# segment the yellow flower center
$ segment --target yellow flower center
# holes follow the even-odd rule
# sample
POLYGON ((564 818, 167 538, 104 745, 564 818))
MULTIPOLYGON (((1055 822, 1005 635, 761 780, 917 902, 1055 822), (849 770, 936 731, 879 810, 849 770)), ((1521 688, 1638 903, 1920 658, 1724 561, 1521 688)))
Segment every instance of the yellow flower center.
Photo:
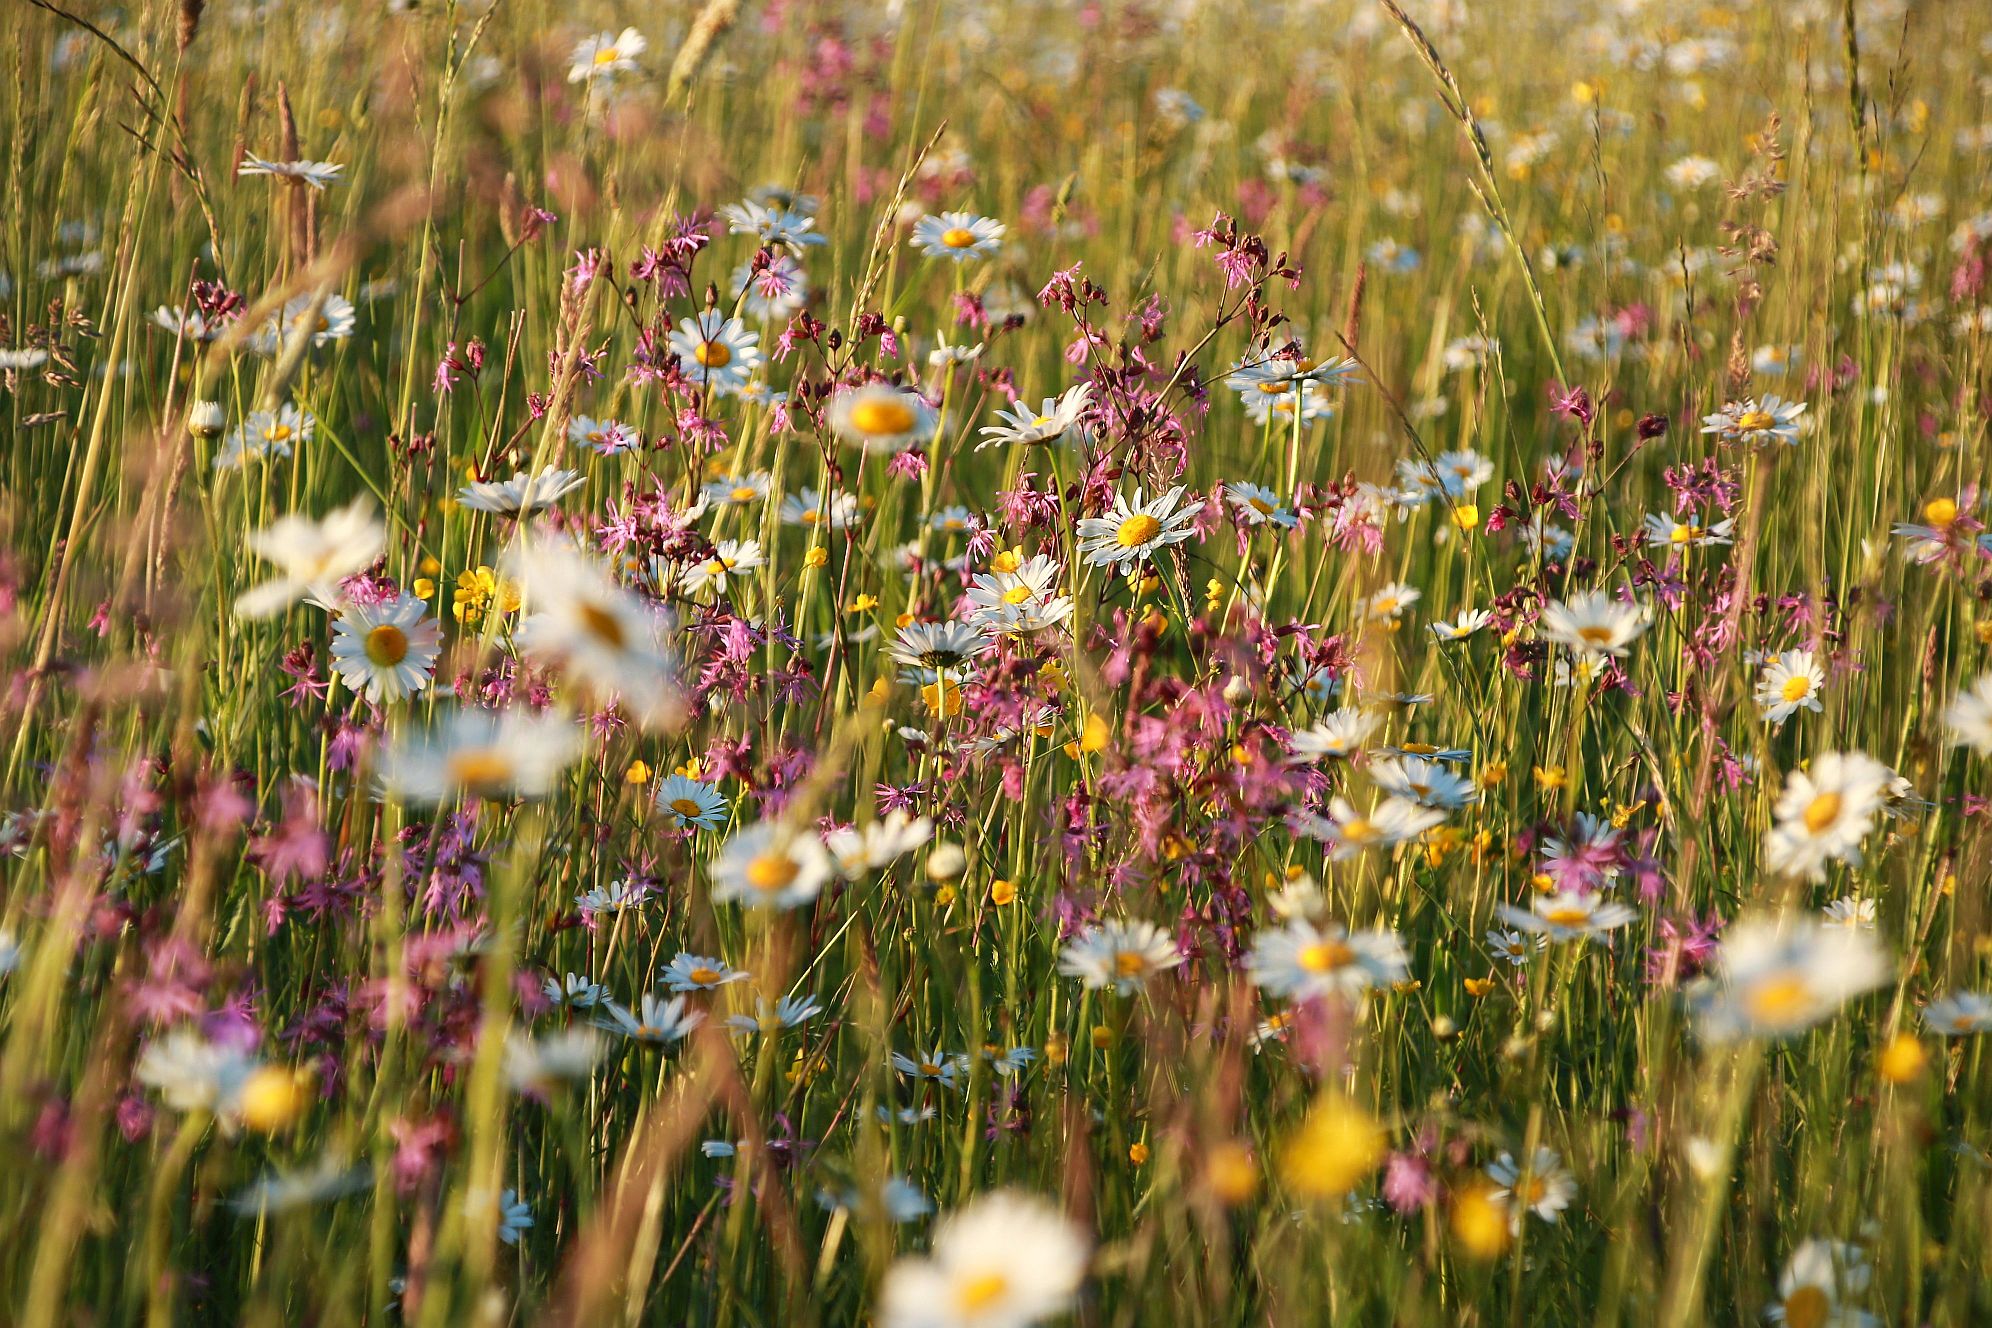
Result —
POLYGON ((800 866, 787 855, 782 853, 769 853, 757 857, 748 864, 745 874, 748 884, 757 891, 772 892, 784 889, 791 885, 800 873, 800 866))
POLYGON ((1249 507, 1263 515, 1270 515, 1276 510, 1274 504, 1261 497, 1254 496, 1247 500, 1249 507))
POLYGON ((694 984, 707 985, 717 982, 722 976, 720 972, 708 966, 701 965, 694 968, 687 974, 687 979, 694 984))
POLYGON ((1958 504, 1952 499, 1945 496, 1932 500, 1923 507, 1923 514, 1926 520, 1933 528, 1946 529, 1956 521, 1959 514, 1958 504))
POLYGON ((1144 972, 1147 966, 1147 962, 1143 954, 1137 951, 1124 950, 1116 952, 1114 959, 1115 969, 1118 975, 1125 978, 1137 977, 1144 972))
POLYGON ((915 424, 915 413, 908 404, 894 396, 874 396, 855 402, 849 413, 850 426, 859 433, 875 436, 891 436, 908 432, 915 424))
POLYGON ((1797 702, 1805 699, 1810 693, 1812 683, 1808 675, 1795 675, 1788 678, 1779 690, 1783 699, 1788 702, 1797 702))
POLYGON ((1032 591, 1030 586, 1026 584, 1018 584, 1005 591, 1001 597, 1004 602, 1011 605, 1021 605, 1029 601, 1032 597, 1032 591))
POLYGON ((1003 1274, 991 1272, 978 1275, 965 1279, 959 1286, 956 1296, 958 1307, 964 1314, 974 1314, 987 1309, 1002 1299, 1007 1292, 1008 1282, 1003 1274))
POLYGON ((700 803, 690 797, 681 797, 671 801, 668 808, 686 819, 692 819, 702 815, 704 810, 700 803))
POLYGON ((1256 384, 1257 390, 1264 394, 1271 395, 1284 394, 1290 390, 1290 384, 1284 380, 1266 380, 1256 384))
POLYGON ((512 774, 513 766, 506 754, 494 748, 465 748, 450 754, 446 762, 446 769, 453 782, 460 786, 474 791, 492 789, 502 786, 512 774))
POLYGON ((1588 625, 1578 629, 1576 634, 1580 640, 1588 645, 1601 646, 1610 644, 1615 639, 1615 631, 1608 625, 1588 625))
POLYGON ((612 612, 598 604, 584 601, 576 611, 585 630, 598 641, 614 650, 622 650, 627 644, 627 637, 621 623, 612 612))
POLYGON ((293 435, 290 426, 280 423, 274 423, 265 428, 263 435, 267 441, 278 442, 286 441, 293 435))
POLYGON ((401 628, 391 624, 381 624, 370 630, 364 638, 364 652, 369 661, 379 667, 389 667, 400 664, 407 657, 409 646, 407 636, 401 628))
POLYGON ((1828 1321, 1831 1307, 1827 1294, 1820 1287, 1807 1285, 1797 1288, 1782 1302, 1788 1328, 1823 1328, 1828 1321))
POLYGON ((618 48, 612 44, 598 50, 593 58, 593 63, 597 66, 603 66, 615 63, 621 57, 618 48))
POLYGON ((1669 538, 1671 543, 1678 545, 1689 543, 1693 541, 1696 535, 1695 527, 1684 524, 1677 524, 1672 527, 1669 538))
POLYGON ((694 356, 701 365, 707 368, 723 368, 732 361, 733 354, 729 346, 720 341, 703 341, 694 349, 694 356))
POLYGON ((1376 842, 1382 837, 1382 831, 1366 818, 1357 817, 1343 824, 1340 828, 1342 841, 1358 845, 1365 845, 1376 842))
POLYGON ((758 491, 750 486, 740 485, 735 487, 729 492, 731 500, 737 503, 745 503, 751 501, 758 496, 758 491))
POLYGON ((1145 513, 1137 513, 1122 521, 1116 531, 1115 540, 1122 548, 1137 548, 1155 539, 1162 529, 1161 520, 1145 513))
POLYGON ((1805 807, 1802 817, 1803 823, 1808 832, 1815 834, 1821 833, 1836 821, 1843 805, 1842 796, 1834 791, 1816 795, 1805 807))
POLYGON ((1760 982, 1748 992, 1744 1004, 1750 1016, 1758 1022, 1773 1026, 1779 1026, 1795 1021, 1813 1005, 1811 989, 1804 979, 1796 974, 1786 973, 1760 982))
POLYGON ((1325 939, 1302 948, 1298 955, 1298 962, 1303 969, 1313 973, 1327 973, 1346 967, 1355 961, 1356 955, 1352 947, 1339 939, 1325 939))
POLYGON ((1591 915, 1588 909, 1575 906, 1564 906, 1549 910, 1542 915, 1543 919, 1550 924, 1559 927, 1574 928, 1581 927, 1589 921, 1591 915))
POLYGON ((1768 412, 1761 410, 1750 410, 1738 416, 1736 422, 1737 428, 1742 431, 1756 431, 1766 429, 1774 423, 1774 417, 1768 412))
POLYGON ((973 246, 976 242, 976 236, 971 229, 957 226, 946 229, 939 238, 942 244, 951 249, 963 249, 973 246))

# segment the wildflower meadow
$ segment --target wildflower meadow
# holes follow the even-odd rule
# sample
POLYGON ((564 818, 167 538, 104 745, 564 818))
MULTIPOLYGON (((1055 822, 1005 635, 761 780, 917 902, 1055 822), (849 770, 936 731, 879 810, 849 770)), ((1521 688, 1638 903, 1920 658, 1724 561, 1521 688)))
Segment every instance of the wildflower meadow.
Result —
POLYGON ((1866 1328, 1992 1326, 1992 370, 1992 7, 1951 0, 322 0, 10 0, 0 157, 0 1324, 43 1325, 1401 1325, 1866 1328))

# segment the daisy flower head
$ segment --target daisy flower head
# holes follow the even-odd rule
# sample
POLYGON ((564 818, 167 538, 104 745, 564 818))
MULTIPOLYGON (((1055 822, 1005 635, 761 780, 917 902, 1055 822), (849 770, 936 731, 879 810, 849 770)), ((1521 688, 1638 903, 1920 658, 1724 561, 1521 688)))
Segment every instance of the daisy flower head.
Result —
POLYGON ((1704 417, 1702 433, 1715 435, 1723 442, 1747 446, 1753 446, 1773 442, 1795 446, 1801 429, 1800 418, 1807 409, 1806 403, 1788 401, 1774 395, 1725 404, 1721 410, 1704 417))
POLYGON ((275 411, 259 410, 252 413, 231 433, 215 455, 213 465, 217 471, 246 466, 251 460, 292 456, 294 447, 310 441, 315 431, 315 419, 311 414, 292 403, 285 403, 275 411))
POLYGON ((322 300, 312 295, 301 295, 288 300, 252 339, 249 345, 260 354, 276 356, 296 340, 305 339, 315 348, 321 348, 332 342, 351 338, 356 326, 356 313, 353 303, 335 292, 327 292, 322 300))
POLYGON ((1056 627, 1069 619, 1074 607, 1072 599, 1057 592, 1063 570, 1055 560, 1040 553, 1009 570, 974 574, 966 594, 969 621, 989 632, 1002 635, 1025 634, 1056 627))
POLYGON ((411 805, 442 805, 462 796, 492 799, 543 798, 553 791, 564 771, 582 754, 583 732, 570 718, 554 712, 458 710, 426 734, 401 740, 387 752, 382 771, 383 786, 391 796, 411 805))
POLYGON ((749 382, 762 361, 759 335, 746 327, 740 319, 727 317, 714 309, 683 319, 669 337, 669 348, 690 380, 720 395, 735 393, 749 382))
POLYGON ((1935 1034, 1948 1037, 1966 1036, 1992 1031, 1992 995, 1970 991, 1960 991, 1936 998, 1925 1007, 1922 1017, 1925 1028, 1935 1034))
POLYGON ((777 822, 761 822, 728 839, 711 866, 712 898, 715 903, 736 902, 786 911, 812 903, 831 874, 833 864, 822 842, 814 833, 793 831, 777 822))
POLYGON ((806 306, 810 290, 808 278, 798 259, 788 252, 777 252, 764 267, 757 269, 751 260, 737 266, 732 275, 732 293, 750 317, 768 321, 789 319, 806 306))
POLYGON ((1504 1152, 1486 1168, 1487 1175, 1498 1187, 1491 1197, 1512 1204, 1511 1224, 1518 1231, 1524 1213, 1531 1213, 1545 1222, 1554 1223, 1575 1198, 1577 1191, 1575 1180, 1563 1166, 1559 1155, 1552 1149, 1538 1146, 1526 1167, 1518 1165, 1510 1153, 1504 1152))
POLYGON ((1351 933, 1335 922, 1318 923, 1298 916, 1281 928, 1262 930, 1246 962, 1251 981, 1271 995, 1302 1002, 1332 995, 1355 998, 1376 984, 1394 984, 1408 977, 1409 956, 1397 934, 1384 928, 1351 933))
POLYGON ((1978 755, 1992 755, 1992 672, 1979 677, 1956 696, 1946 710, 1944 717, 1953 745, 1968 747, 1978 755))
POLYGON ((1724 934, 1716 958, 1713 976, 1696 990, 1694 998, 1704 1036, 1717 1043, 1752 1037, 1780 1039, 1796 1035, 1831 1017, 1845 1002, 1889 982, 1893 966, 1869 930, 1833 925, 1811 915, 1794 915, 1779 919, 1753 919, 1737 922, 1724 934))
POLYGON ((713 785, 674 773, 661 782, 655 797, 657 809, 674 828, 692 830, 718 830, 726 824, 729 814, 727 799, 713 785))
POLYGON ((712 555, 690 565, 684 571, 685 588, 693 594, 722 590, 733 580, 751 577, 766 561, 759 540, 723 540, 714 546, 712 555))
POLYGON ((648 42, 637 29, 627 27, 619 33, 604 32, 582 39, 575 47, 570 57, 568 83, 575 84, 636 72, 639 68, 636 60, 647 48, 648 42))
POLYGON ((847 443, 873 454, 896 454, 921 445, 932 438, 938 421, 937 411, 916 392, 881 382, 839 391, 832 399, 827 415, 832 430, 847 443))
POLYGON ((1471 778, 1453 773, 1437 762, 1414 756, 1398 756, 1377 758, 1370 763, 1368 773, 1371 780, 1382 791, 1425 807, 1448 811, 1458 809, 1479 800, 1479 789, 1471 778))
POLYGON ((1630 644, 1650 626, 1650 619, 1643 606, 1619 600, 1603 592, 1594 590, 1581 593, 1565 601, 1552 601, 1544 607, 1540 624, 1545 639, 1583 654, 1622 657, 1628 653, 1630 644))
POLYGON ((1255 424, 1289 429, 1298 424, 1303 426, 1331 417, 1336 409, 1328 391, 1308 378, 1281 379, 1276 378, 1255 381, 1240 394, 1249 419, 1255 424))
POLYGON ((616 420, 600 419, 585 415, 578 415, 569 421, 567 428, 567 441, 579 446, 585 446, 604 456, 615 455, 638 447, 642 441, 641 434, 632 426, 616 420))
POLYGON ((285 178, 322 192, 327 185, 338 181, 344 169, 343 164, 302 160, 282 162, 265 160, 253 154, 246 154, 236 172, 238 176, 267 176, 285 178))
POLYGON ((825 836, 825 845, 839 873, 849 879, 859 879, 868 872, 882 870, 893 862, 927 844, 933 836, 933 821, 926 816, 916 816, 902 808, 894 808, 883 816, 860 827, 839 827, 825 836))
POLYGON ((1535 932, 1533 942, 1521 930, 1504 930, 1496 928, 1488 930, 1485 935, 1490 951, 1498 959, 1514 967, 1522 967, 1528 964, 1533 953, 1541 950, 1547 946, 1549 939, 1545 933, 1535 932))
POLYGON ((1116 494, 1106 516, 1082 518, 1076 523, 1080 549, 1085 565, 1111 567, 1118 571, 1131 571, 1164 547, 1193 538, 1195 531, 1194 521, 1204 505, 1201 500, 1183 504, 1184 486, 1175 486, 1161 496, 1144 500, 1143 491, 1137 487, 1131 500, 1116 494))
POLYGON ((1308 729, 1294 732, 1290 739, 1289 759, 1296 762, 1315 762, 1326 759, 1347 760, 1360 752, 1369 738, 1383 722, 1384 716, 1378 710, 1349 707, 1330 713, 1308 729))
POLYGON ((914 225, 911 241, 928 257, 948 259, 957 263, 989 257, 1000 248, 1006 232, 1004 224, 991 218, 965 212, 945 212, 921 217, 914 225))
POLYGON ((665 621, 652 605, 615 583, 607 568, 562 539, 535 540, 507 551, 503 573, 519 584, 528 613, 514 635, 523 653, 537 663, 561 668, 569 679, 598 694, 617 696, 634 717, 646 725, 659 725, 676 717, 678 698, 674 665, 661 640, 665 621))
POLYGON ((372 605, 348 604, 335 620, 330 648, 333 669, 349 686, 375 705, 427 689, 440 653, 441 633, 439 623, 428 614, 425 600, 403 593, 388 601, 372 605))
POLYGON ((1223 495, 1241 519, 1250 525, 1272 524, 1289 529, 1298 526, 1298 517, 1285 506, 1275 491, 1253 483, 1241 481, 1226 481, 1223 487, 1223 495))
POLYGON ((601 1022, 601 1026, 630 1040, 656 1046, 666 1045, 682 1040, 705 1020, 705 1012, 691 1009, 686 997, 681 994, 665 999, 654 993, 643 993, 635 1013, 613 1000, 604 1003, 602 1007, 608 1017, 601 1022))
POLYGON ((369 567, 385 548, 386 531, 374 516, 368 499, 361 499, 318 520, 293 513, 249 537, 250 550, 278 567, 278 575, 243 593, 234 604, 237 615, 253 619, 273 616, 308 594, 325 603, 337 603, 340 597, 339 582, 369 567))
POLYGON ((1500 918, 1511 927, 1557 941, 1584 939, 1607 943, 1609 932, 1635 921, 1637 913, 1628 906, 1607 900, 1599 894, 1561 891, 1534 899, 1529 910, 1501 904, 1496 910, 1500 918))
POLYGON ((1861 863, 1861 842, 1871 830, 1895 775, 1892 770, 1862 753, 1826 752, 1811 762, 1807 769, 1791 771, 1774 809, 1775 822, 1767 833, 1763 864, 1774 873, 1824 880, 1828 863, 1841 860, 1856 868, 1861 863))
POLYGON ((1434 622, 1428 628, 1437 642, 1450 643, 1465 640, 1487 627, 1494 619, 1491 611, 1480 609, 1463 609, 1455 620, 1434 622))
POLYGON ((672 992, 711 991, 732 983, 747 979, 750 975, 747 971, 734 968, 722 959, 679 952, 663 971, 663 980, 672 992))
POLYGON ((1824 710, 1822 696, 1826 676, 1811 650, 1786 650, 1768 661, 1759 679, 1756 696, 1762 718, 1774 725, 1781 726, 1800 709, 1820 713, 1824 710))
POLYGON ((994 641, 978 627, 970 623, 951 620, 937 623, 913 621, 902 628, 886 653, 892 660, 910 668, 930 673, 958 674, 993 647, 994 641))
POLYGON ((585 483, 585 477, 578 471, 546 466, 534 476, 519 471, 506 481, 474 481, 463 486, 458 493, 458 503, 471 509, 496 515, 518 518, 544 511, 585 483))
POLYGON ((903 1256, 888 1269, 882 1286, 877 1315, 880 1328, 1025 1328, 1063 1313, 1073 1302, 1084 1278, 1091 1247, 1085 1232, 1045 1200, 1017 1190, 1000 1190, 982 1195, 938 1223, 929 1254, 903 1256))
POLYGON ((1342 796, 1333 797, 1326 817, 1304 814, 1295 817, 1295 830, 1326 845, 1329 861, 1344 861, 1372 848, 1396 846, 1444 822, 1446 814, 1441 810, 1423 807, 1407 799, 1392 795, 1377 800, 1366 814, 1342 796))
POLYGON ((1150 977, 1180 965, 1184 961, 1172 934, 1151 922, 1143 920, 1119 920, 1091 925, 1067 943, 1060 960, 1059 971, 1066 976, 1079 978, 1087 989, 1097 990, 1111 986, 1119 995, 1128 995, 1142 988, 1150 977))
POLYGON ((1766 1321, 1792 1328, 1874 1328, 1881 1320, 1844 1302, 1867 1291, 1873 1272, 1860 1248, 1839 1242, 1814 1239, 1805 1241, 1792 1252, 1778 1280, 1777 1299, 1763 1310, 1766 1321))
POLYGON ((1057 441, 1078 427, 1090 403, 1092 386, 1081 382, 1056 398, 1044 398, 1035 412, 1022 403, 998 412, 1000 424, 981 427, 981 439, 976 446, 977 451, 995 445, 1046 445, 1057 441))
POLYGON ((742 507, 765 501, 771 490, 772 478, 768 471, 758 470, 750 473, 737 473, 708 482, 704 487, 703 496, 709 504, 742 507))
POLYGON ((1364 616, 1367 621, 1381 623, 1397 623, 1407 610, 1422 598, 1422 592, 1406 583, 1392 583, 1384 586, 1363 601, 1364 616))
POLYGON ((797 255, 806 247, 828 244, 828 237, 816 231, 816 220, 812 210, 785 204, 778 201, 766 202, 749 199, 738 204, 726 205, 720 209, 721 215, 727 219, 730 233, 753 235, 763 247, 780 248, 797 255))
POLYGON ((1726 519, 1704 527, 1697 513, 1676 517, 1660 513, 1647 513, 1642 523, 1644 543, 1649 547, 1687 550, 1700 545, 1730 545, 1733 541, 1734 520, 1726 519))
POLYGON ((820 493, 813 488, 804 487, 797 494, 784 496, 779 513, 782 524, 842 531, 857 521, 860 509, 859 502, 854 495, 838 490, 820 493))

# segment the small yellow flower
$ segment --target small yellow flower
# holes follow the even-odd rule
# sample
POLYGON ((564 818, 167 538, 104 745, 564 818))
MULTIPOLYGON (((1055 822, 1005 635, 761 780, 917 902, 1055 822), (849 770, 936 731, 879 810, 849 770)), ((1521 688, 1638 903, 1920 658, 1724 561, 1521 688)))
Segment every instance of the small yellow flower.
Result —
POLYGON ((821 569, 827 565, 829 555, 826 547, 819 545, 814 545, 807 550, 804 556, 805 566, 812 569, 821 569))
POLYGON ((883 706, 888 703, 893 689, 892 681, 888 678, 882 676, 876 680, 868 690, 865 700, 868 705, 883 706))
POLYGON ((961 684, 942 679, 922 687, 921 694, 924 705, 929 713, 937 713, 943 718, 952 718, 960 713, 962 706, 961 684))
POLYGON ((1045 1058, 1048 1065, 1063 1065, 1069 1057, 1069 1042, 1063 1033, 1052 1033, 1047 1037, 1045 1045, 1045 1058))
POLYGON ((1096 713, 1088 716, 1079 743, 1080 751, 1089 754, 1096 753, 1106 748, 1110 739, 1110 728, 1103 717, 1096 713))
POLYGON ((1462 503, 1453 508, 1450 518, 1453 525, 1463 531, 1471 531, 1479 525, 1481 518, 1480 512, 1476 504, 1462 503))
POLYGON ((1317 1102, 1299 1131, 1289 1139, 1281 1156, 1281 1175, 1288 1188, 1304 1198, 1339 1199, 1380 1166, 1386 1151, 1386 1136, 1380 1123, 1356 1102, 1331 1091, 1317 1102))
POLYGON ((700 758, 692 757, 674 769, 674 774, 689 779, 705 781, 705 770, 700 758))
POLYGON ((852 599, 848 609, 849 613, 858 614, 865 613, 877 608, 879 601, 873 596, 869 594, 859 594, 852 599))
POLYGON ((1538 767, 1533 770, 1534 779, 1538 788, 1545 791, 1559 790, 1567 786, 1568 780, 1567 774, 1563 767, 1559 766, 1538 767))
POLYGON ((1112 1046, 1115 1040, 1115 1035, 1113 1029, 1106 1025, 1095 1025, 1091 1031, 1091 1040, 1093 1047, 1097 1050, 1104 1050, 1112 1046))
POLYGON ((651 767, 640 758, 631 762, 626 770, 624 778, 626 783, 632 785, 644 785, 650 780, 652 773, 651 767))
POLYGON ((894 620, 896 627, 902 629, 916 621, 915 615, 910 612, 901 612, 894 620))
POLYGON ((432 578, 425 576, 420 576, 414 579, 412 589, 416 597, 425 600, 432 599, 436 592, 436 583, 432 578))
POLYGON ((1222 1205, 1235 1206, 1249 1200, 1257 1190, 1260 1178, 1259 1168, 1249 1147, 1240 1141, 1228 1140, 1211 1147, 1206 1159, 1206 1180, 1211 1193, 1222 1205))
POLYGON ((1891 1083, 1899 1085, 1910 1083, 1920 1077, 1927 1065, 1929 1054, 1922 1042, 1908 1033, 1897 1033, 1877 1056, 1877 1069, 1882 1078, 1891 1083))
POLYGON ((943 884, 936 889, 934 898, 937 905, 945 907, 954 903, 958 896, 957 888, 951 884, 943 884))
POLYGON ((265 1066, 254 1071, 241 1088, 238 1108, 243 1124, 250 1129, 264 1133, 272 1133, 288 1127, 303 1111, 308 1103, 306 1078, 298 1072, 282 1067, 265 1066))
POLYGON ((441 563, 433 556, 424 556, 419 561, 417 570, 422 576, 432 578, 440 574, 441 570, 441 563))
POLYGON ((1144 1165, 1149 1159, 1152 1152, 1146 1143, 1138 1141, 1130 1145, 1128 1152, 1129 1162, 1136 1166, 1144 1165))
POLYGON ((1464 979, 1464 987, 1468 994, 1476 998, 1484 997, 1492 991, 1496 983, 1492 976, 1480 979, 1470 978, 1464 979))
POLYGON ((992 882, 989 893, 990 902, 997 907, 1006 906, 1014 902, 1018 893, 1018 888, 1015 882, 1008 879, 999 879, 992 882))
POLYGON ((1455 1239, 1465 1253, 1474 1258, 1483 1260, 1495 1258, 1505 1249, 1511 1237, 1511 1226, 1506 1206, 1496 1195, 1494 1186, 1484 1181, 1474 1183, 1457 1193, 1450 1217, 1450 1228, 1455 1239))
POLYGON ((1021 548, 1013 547, 998 552, 990 559, 989 569, 992 573, 1003 574, 1015 573, 1023 564, 1025 560, 1021 548))
POLYGON ((1480 773, 1476 782, 1483 789, 1496 787, 1505 782, 1508 775, 1508 767, 1504 761, 1496 760, 1487 764, 1480 773))

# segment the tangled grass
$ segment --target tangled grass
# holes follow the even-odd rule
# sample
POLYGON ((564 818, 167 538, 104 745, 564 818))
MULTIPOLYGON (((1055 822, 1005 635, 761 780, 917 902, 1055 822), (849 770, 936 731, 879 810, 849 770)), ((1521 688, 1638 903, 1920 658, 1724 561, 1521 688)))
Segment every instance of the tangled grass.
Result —
POLYGON ((703 4, 32 2, 0 14, 16 70, 4 107, 0 648, 8 659, 0 833, 0 1318, 13 1323, 1410 1324, 1992 1323, 1992 995, 1992 538, 1985 531, 1992 20, 1974 4, 1457 3, 706 0, 703 4))

